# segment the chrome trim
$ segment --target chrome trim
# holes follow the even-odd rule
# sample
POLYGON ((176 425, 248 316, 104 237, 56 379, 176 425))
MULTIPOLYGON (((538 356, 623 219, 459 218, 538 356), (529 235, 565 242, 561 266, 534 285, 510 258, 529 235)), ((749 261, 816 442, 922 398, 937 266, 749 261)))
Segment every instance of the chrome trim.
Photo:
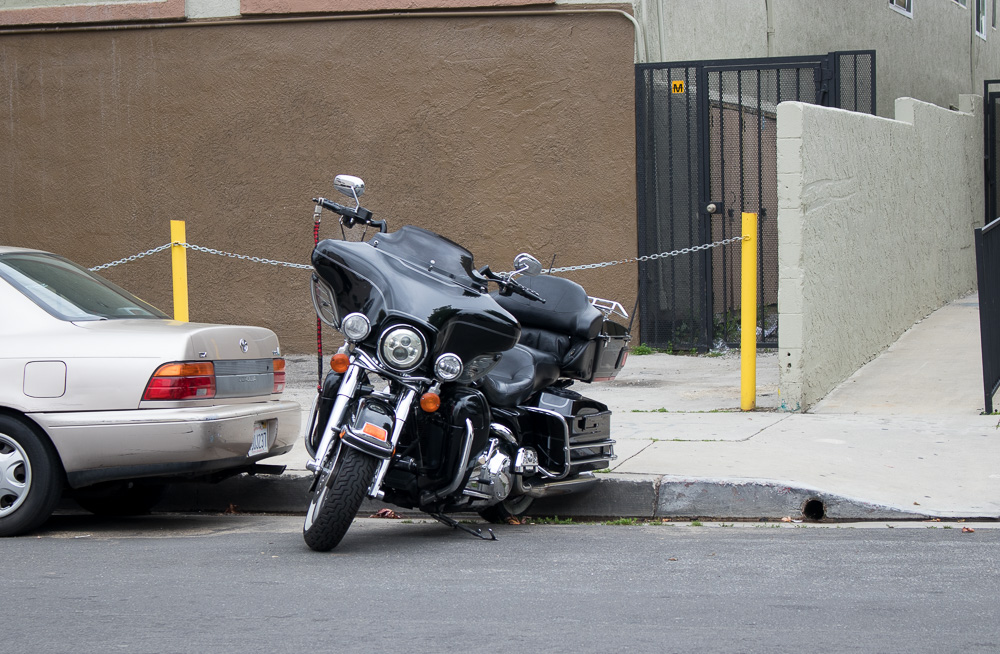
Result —
POLYGON ((335 440, 338 431, 342 424, 347 407, 355 392, 358 384, 362 367, 353 362, 345 373, 337 392, 337 396, 329 418, 325 427, 323 436, 317 450, 315 458, 312 462, 321 466, 326 459, 330 449, 335 440))
POLYGON ((495 422, 490 424, 490 432, 501 438, 509 443, 513 445, 519 445, 512 431, 504 425, 495 422))
POLYGON ((434 493, 426 492, 421 497, 421 504, 425 505, 440 499, 446 497, 457 490, 461 484, 466 472, 471 449, 474 432, 474 428, 470 419, 466 419, 466 433, 460 458, 458 463, 455 477, 447 488, 438 491, 434 493))
MULTIPOLYGON (((393 431, 390 437, 391 452, 394 452, 413 403, 417 396, 417 391, 408 388, 396 404, 393 431)), ((368 491, 368 496, 377 499, 381 499, 385 496, 380 489, 392 459, 391 455, 381 461, 368 491)))
POLYGON ((526 411, 533 412, 556 418, 563 427, 564 437, 564 470, 560 473, 556 473, 539 466, 538 469, 543 476, 559 480, 566 478, 570 471, 572 463, 571 458, 571 448, 569 427, 565 416, 554 411, 533 407, 520 406, 519 408, 526 411))
POLYGON ((579 492, 585 490, 598 483, 599 479, 591 473, 581 473, 580 476, 569 479, 530 486, 524 490, 524 494, 534 498, 550 497, 579 492))

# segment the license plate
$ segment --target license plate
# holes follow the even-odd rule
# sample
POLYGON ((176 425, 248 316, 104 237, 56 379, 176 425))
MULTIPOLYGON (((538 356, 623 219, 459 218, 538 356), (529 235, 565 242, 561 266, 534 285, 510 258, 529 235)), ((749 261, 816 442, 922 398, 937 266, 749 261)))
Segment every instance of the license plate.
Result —
POLYGON ((268 448, 268 434, 267 423, 262 421, 254 422, 253 433, 253 440, 247 456, 252 456, 267 452, 268 448))

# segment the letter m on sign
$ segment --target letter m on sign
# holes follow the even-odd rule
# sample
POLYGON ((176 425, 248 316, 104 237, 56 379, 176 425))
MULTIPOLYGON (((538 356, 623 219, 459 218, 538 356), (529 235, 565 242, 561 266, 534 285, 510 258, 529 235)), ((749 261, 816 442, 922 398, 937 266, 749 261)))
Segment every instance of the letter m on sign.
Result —
POLYGON ((672 93, 677 94, 683 94, 685 91, 685 83, 682 79, 677 81, 672 81, 671 85, 672 93))

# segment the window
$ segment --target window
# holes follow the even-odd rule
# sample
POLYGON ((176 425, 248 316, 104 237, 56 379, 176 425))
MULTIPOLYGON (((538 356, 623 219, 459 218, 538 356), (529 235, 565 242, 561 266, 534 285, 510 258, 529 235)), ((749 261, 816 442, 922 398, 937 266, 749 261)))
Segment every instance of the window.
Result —
POLYGON ((957 4, 963 7, 967 7, 967 0, 954 0, 957 4))
POLYGON ((986 11, 986 0, 975 0, 976 8, 975 25, 976 23, 976 34, 985 39, 986 11))
POLYGON ((912 17, 912 0, 889 0, 889 7, 906 16, 912 17))

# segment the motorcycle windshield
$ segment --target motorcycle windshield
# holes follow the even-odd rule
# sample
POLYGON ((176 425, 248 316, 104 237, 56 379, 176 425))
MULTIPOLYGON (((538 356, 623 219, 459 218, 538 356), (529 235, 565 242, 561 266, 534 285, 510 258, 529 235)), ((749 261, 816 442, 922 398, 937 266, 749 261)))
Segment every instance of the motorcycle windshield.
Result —
POLYGON ((472 277, 472 254, 449 240, 422 229, 408 226, 390 234, 380 234, 369 242, 322 241, 316 246, 312 259, 317 274, 332 288, 340 318, 352 312, 364 312, 374 327, 369 339, 374 343, 386 325, 392 322, 403 321, 423 326, 434 354, 453 351, 466 361, 480 354, 506 351, 516 343, 520 333, 518 322, 485 292, 485 287, 472 277))

